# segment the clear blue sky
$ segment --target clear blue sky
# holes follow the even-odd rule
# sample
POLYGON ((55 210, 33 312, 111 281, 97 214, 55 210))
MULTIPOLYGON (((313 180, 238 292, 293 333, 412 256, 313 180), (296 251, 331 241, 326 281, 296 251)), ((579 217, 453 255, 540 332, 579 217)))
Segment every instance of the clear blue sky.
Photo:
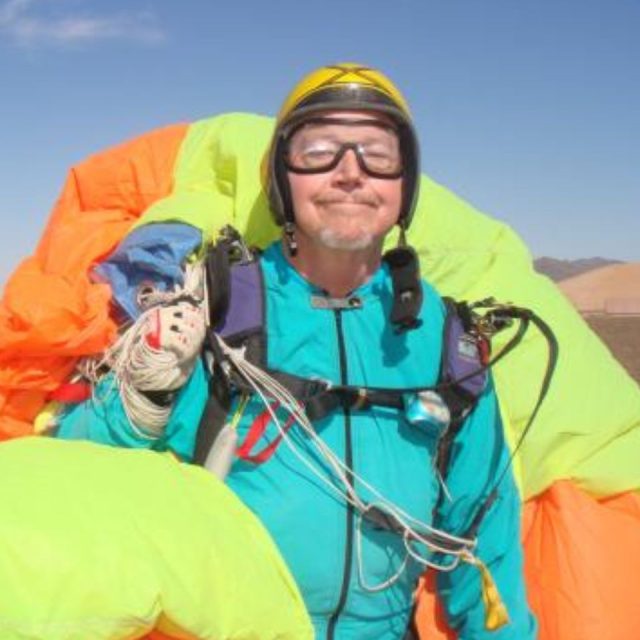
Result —
POLYGON ((0 0, 0 212, 4 227, 0 239, 0 283, 35 244, 70 165, 99 150, 157 126, 234 110, 274 114, 287 91, 304 73, 320 64, 348 60, 379 66, 398 83, 411 102, 422 142, 424 171, 481 209, 509 223, 522 235, 534 254, 566 258, 599 256, 640 261, 640 0, 326 0, 314 2, 287 0, 176 1, 158 0, 0 0))

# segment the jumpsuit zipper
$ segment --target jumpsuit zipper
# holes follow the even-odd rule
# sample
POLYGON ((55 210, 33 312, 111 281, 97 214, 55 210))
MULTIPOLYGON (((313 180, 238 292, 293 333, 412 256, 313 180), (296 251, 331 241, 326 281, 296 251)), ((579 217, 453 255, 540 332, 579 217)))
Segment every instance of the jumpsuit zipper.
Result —
MULTIPOLYGON (((327 630, 327 640, 333 640, 335 636, 335 631, 339 617, 346 603, 350 582, 352 567, 354 522, 354 506, 350 503, 346 503, 346 532, 343 577, 339 599, 335 609, 329 619, 327 630)), ((338 342, 340 371, 341 385, 348 385, 348 371, 342 323, 342 309, 334 310, 338 342)), ((346 477, 348 482, 353 486, 352 470, 353 466, 353 456, 350 407, 343 407, 345 431, 345 463, 347 470, 346 477)))

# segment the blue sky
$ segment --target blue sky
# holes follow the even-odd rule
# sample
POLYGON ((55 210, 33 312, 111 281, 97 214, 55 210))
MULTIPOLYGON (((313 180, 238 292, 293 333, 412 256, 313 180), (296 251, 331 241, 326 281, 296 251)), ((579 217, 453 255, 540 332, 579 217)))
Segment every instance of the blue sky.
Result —
POLYGON ((4 225, 0 240, 0 283, 34 246, 62 184, 68 167, 92 153, 158 126, 236 110, 273 114, 287 91, 304 73, 321 64, 350 60, 381 67, 402 89, 411 103, 422 143, 424 170, 480 209, 509 223, 525 240, 534 254, 566 258, 599 256, 640 261, 640 2, 636 0, 330 0, 315 2, 287 0, 182 1, 0 0, 0 212, 4 225))

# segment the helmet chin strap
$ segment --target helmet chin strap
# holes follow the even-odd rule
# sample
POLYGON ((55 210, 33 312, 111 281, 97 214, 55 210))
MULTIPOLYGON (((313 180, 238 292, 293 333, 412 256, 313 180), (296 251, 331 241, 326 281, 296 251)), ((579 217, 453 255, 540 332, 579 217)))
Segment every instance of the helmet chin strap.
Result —
POLYGON ((393 302, 390 319, 395 329, 399 333, 414 329, 421 324, 419 316, 423 300, 419 261, 416 251, 406 243, 406 226, 403 221, 399 221, 400 234, 397 247, 386 252, 383 256, 383 261, 388 265, 393 287, 393 302))
POLYGON ((298 250, 298 245, 297 241, 295 237, 295 223, 288 221, 284 223, 283 237, 287 251, 290 257, 296 257, 298 250))
POLYGON ((407 247, 406 232, 406 226, 402 221, 398 221, 399 233, 398 243, 398 247, 407 247))

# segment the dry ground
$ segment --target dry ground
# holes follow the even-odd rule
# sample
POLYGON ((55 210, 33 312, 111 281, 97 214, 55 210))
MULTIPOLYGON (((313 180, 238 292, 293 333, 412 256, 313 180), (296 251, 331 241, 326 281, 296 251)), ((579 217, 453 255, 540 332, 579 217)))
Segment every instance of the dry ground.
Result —
POLYGON ((591 327, 607 345, 614 355, 640 385, 640 316, 633 317, 598 315, 584 317, 591 327))

